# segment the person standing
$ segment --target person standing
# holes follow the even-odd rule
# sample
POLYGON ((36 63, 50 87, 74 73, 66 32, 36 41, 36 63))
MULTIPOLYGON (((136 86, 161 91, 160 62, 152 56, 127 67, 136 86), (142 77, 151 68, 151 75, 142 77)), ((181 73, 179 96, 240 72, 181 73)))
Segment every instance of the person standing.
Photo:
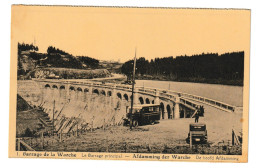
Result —
POLYGON ((198 123, 199 119, 199 111, 198 107, 196 107, 195 116, 195 123, 198 123))
POLYGON ((199 116, 198 111, 195 115, 195 123, 198 123, 199 119, 199 116))

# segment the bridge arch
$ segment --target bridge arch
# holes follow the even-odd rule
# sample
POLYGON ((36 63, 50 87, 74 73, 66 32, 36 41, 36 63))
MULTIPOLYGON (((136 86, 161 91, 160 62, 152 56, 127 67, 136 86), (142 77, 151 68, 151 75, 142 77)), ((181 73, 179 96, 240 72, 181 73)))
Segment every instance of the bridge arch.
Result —
POLYGON ((54 88, 57 89, 58 89, 57 85, 52 85, 53 90, 54 88))
POLYGON ((75 88, 72 86, 70 86, 69 90, 71 90, 75 91, 75 88))
POLYGON ((90 91, 89 90, 88 88, 84 88, 83 93, 84 93, 83 96, 83 101, 86 102, 87 100, 88 95, 86 94, 90 91))
POLYGON ((107 94, 108 96, 112 96, 112 92, 110 91, 108 91, 107 94))
POLYGON ((121 99, 122 99, 122 97, 121 93, 117 93, 117 97, 121 99))
POLYGON ((146 98, 145 102, 147 103, 145 104, 150 104, 150 102, 149 98, 146 98))
POLYGON ((101 90, 101 94, 105 96, 106 96, 106 92, 103 90, 101 90))
POLYGON ((127 94, 124 94, 124 98, 127 102, 129 98, 127 94))
POLYGON ((81 91, 82 93, 82 88, 78 87, 77 90, 77 91, 81 91))
POLYGON ((186 107, 181 104, 179 107, 180 109, 179 108, 180 114, 180 118, 190 118, 193 113, 193 110, 186 108, 184 108, 186 107))
POLYGON ((52 85, 51 98, 50 97, 51 100, 49 101, 53 101, 55 98, 59 99, 60 97, 60 90, 59 90, 57 85, 52 85))
POLYGON ((98 89, 94 89, 93 92, 94 93, 99 94, 99 90, 98 89))
POLYGON ((66 93, 65 86, 63 85, 61 85, 59 89, 60 89, 60 97, 64 99, 65 101, 66 97, 66 93))
POLYGON ((45 88, 50 88, 50 86, 51 85, 47 84, 46 83, 45 88))
POLYGON ((90 89, 86 88, 84 90, 85 94, 87 92, 89 92, 89 90, 90 89))
POLYGON ((144 99, 141 97, 139 97, 140 104, 144 104, 144 99))
POLYGON ((76 98, 79 100, 84 100, 83 97, 83 92, 81 87, 78 87, 77 90, 76 94, 76 98))

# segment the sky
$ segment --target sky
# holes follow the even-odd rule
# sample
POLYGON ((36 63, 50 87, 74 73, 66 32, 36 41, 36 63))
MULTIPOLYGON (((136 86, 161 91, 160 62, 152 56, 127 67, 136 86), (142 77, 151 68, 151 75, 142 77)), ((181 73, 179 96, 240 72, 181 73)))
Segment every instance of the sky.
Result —
POLYGON ((250 42, 250 10, 208 10, 204 9, 196 10, 189 9, 145 8, 116 8, 94 7, 80 7, 26 6, 12 6, 12 23, 11 37, 14 42, 35 43, 39 48, 39 52, 45 53, 50 44, 75 56, 87 56, 101 60, 119 60, 122 62, 133 59, 136 49, 137 57, 144 57, 149 60, 158 57, 162 57, 199 54, 203 52, 223 53, 237 51, 244 51, 248 50, 250 42))

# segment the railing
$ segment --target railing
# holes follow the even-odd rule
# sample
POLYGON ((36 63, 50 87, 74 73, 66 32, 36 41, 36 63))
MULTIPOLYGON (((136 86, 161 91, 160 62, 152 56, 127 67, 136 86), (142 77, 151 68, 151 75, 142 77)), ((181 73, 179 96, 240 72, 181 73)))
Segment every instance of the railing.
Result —
MULTIPOLYGON (((176 101, 176 96, 181 96, 182 100, 186 99, 197 102, 209 105, 216 108, 229 112, 234 112, 236 108, 236 107, 220 101, 218 101, 204 97, 194 95, 186 93, 178 92, 175 91, 162 89, 147 87, 136 86, 136 89, 137 87, 139 93, 144 94, 155 96, 157 90, 158 92, 159 90, 159 97, 171 100, 176 101)), ((42 80, 38 80, 36 81, 43 82, 59 83, 61 82, 65 84, 69 84, 84 85, 96 87, 107 88, 112 89, 114 88, 118 90, 122 90, 130 92, 133 86, 129 85, 117 84, 105 84, 101 82, 96 82, 78 81, 60 81, 42 80)), ((188 101, 183 101, 184 104, 188 101)))
MULTIPOLYGON (((179 92, 174 91, 170 90, 166 90, 153 88, 148 88, 154 90, 158 90, 159 92, 160 97, 162 97, 167 98, 172 100, 172 99, 176 100, 176 96, 179 95, 183 98, 181 99, 186 99, 191 100, 197 102, 203 103, 214 107, 228 112, 234 112, 236 107, 220 101, 218 101, 211 99, 203 97, 190 94, 179 92)), ((185 105, 187 101, 184 101, 185 105)), ((192 106, 194 107, 194 103, 191 104, 193 104, 192 106)))
POLYGON ((147 88, 143 87, 135 87, 138 89, 138 93, 146 94, 150 95, 155 96, 156 92, 156 89, 152 88, 148 88, 147 86, 147 88))
POLYGON ((214 107, 228 112, 234 112, 235 110, 235 106, 230 105, 222 102, 207 98, 199 96, 189 94, 185 93, 179 93, 181 96, 182 97, 195 101, 203 103, 214 107))

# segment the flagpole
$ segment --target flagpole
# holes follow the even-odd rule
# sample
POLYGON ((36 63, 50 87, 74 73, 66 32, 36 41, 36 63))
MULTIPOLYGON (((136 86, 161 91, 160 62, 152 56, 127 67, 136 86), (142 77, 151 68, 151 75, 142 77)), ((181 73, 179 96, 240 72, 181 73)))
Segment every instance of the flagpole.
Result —
POLYGON ((133 123, 133 115, 132 117, 133 110, 134 92, 135 79, 135 75, 136 63, 136 50, 135 48, 135 52, 134 63, 133 68, 132 83, 132 94, 131 103, 130 118, 130 129, 132 129, 133 123))

